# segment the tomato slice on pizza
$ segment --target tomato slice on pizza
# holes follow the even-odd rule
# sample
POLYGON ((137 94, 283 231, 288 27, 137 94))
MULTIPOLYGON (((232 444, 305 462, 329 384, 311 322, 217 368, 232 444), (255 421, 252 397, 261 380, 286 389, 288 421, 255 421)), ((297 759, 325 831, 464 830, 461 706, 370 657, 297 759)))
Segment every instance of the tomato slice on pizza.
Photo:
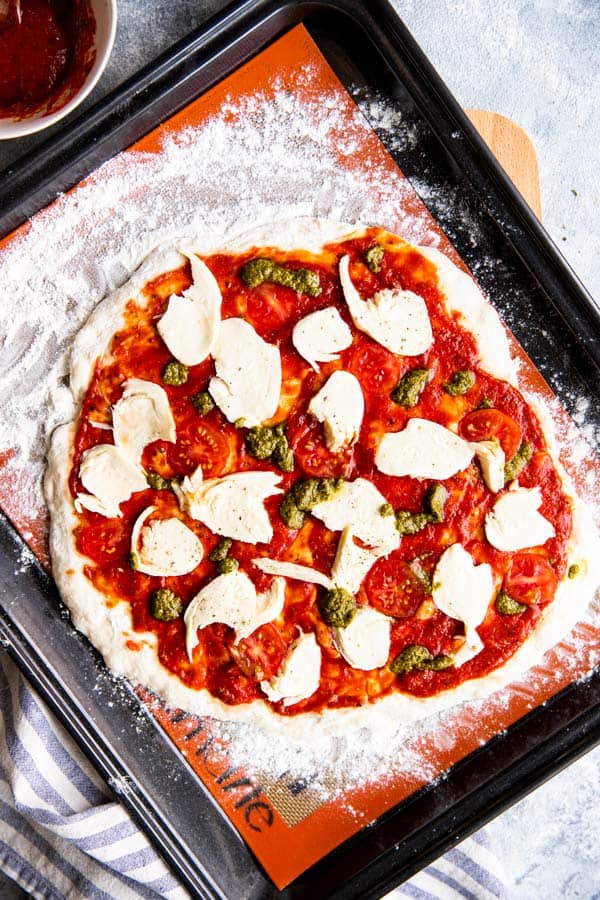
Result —
POLYGON ((75 341, 71 376, 79 415, 54 437, 45 489, 52 514, 53 571, 76 622, 114 667, 188 709, 234 717, 243 709, 286 718, 311 713, 332 717, 349 708, 365 712, 375 702, 427 712, 436 698, 445 704, 489 690, 535 661, 527 649, 535 632, 538 651, 550 607, 559 607, 568 632, 597 578, 590 548, 595 540, 584 510, 555 458, 532 400, 520 390, 504 328, 471 279, 438 251, 414 247, 380 228, 352 231, 315 222, 315 246, 305 250, 259 240, 214 254, 192 246, 166 248, 152 256, 125 287, 102 303, 75 341))

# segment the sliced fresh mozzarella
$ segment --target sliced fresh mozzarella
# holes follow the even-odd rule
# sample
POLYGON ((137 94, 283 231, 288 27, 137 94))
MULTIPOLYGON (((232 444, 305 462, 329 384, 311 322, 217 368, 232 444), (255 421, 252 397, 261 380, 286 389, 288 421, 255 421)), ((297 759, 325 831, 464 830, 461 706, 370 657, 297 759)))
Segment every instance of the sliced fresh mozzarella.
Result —
POLYGON ((319 368, 318 362, 330 362, 338 358, 338 352, 349 347, 352 342, 352 334, 348 326, 344 321, 335 307, 327 307, 304 317, 295 324, 292 334, 292 341, 299 354, 318 372, 319 368))
POLYGON ((237 570, 218 576, 207 584, 192 600, 185 612, 184 617, 186 628, 186 649, 191 662, 194 647, 198 644, 197 630, 215 623, 225 624, 234 629, 236 636, 236 642, 246 638, 258 628, 278 617, 283 609, 285 592, 285 586, 282 579, 275 579, 267 592, 257 595, 254 585, 245 573, 237 570))
POLYGON ((82 507, 108 517, 121 516, 120 504, 129 498, 132 493, 146 489, 148 485, 143 471, 135 465, 115 445, 101 444, 88 449, 82 454, 79 471, 79 477, 88 494, 78 494, 75 502, 76 508, 82 507))
POLYGON ((370 569, 381 554, 375 550, 358 545, 354 540, 353 527, 349 525, 344 528, 340 537, 331 571, 332 580, 338 586, 344 588, 354 595, 358 592, 363 581, 370 569))
POLYGON ((268 514, 264 507, 266 497, 282 493, 279 487, 280 476, 270 471, 254 471, 242 472, 203 481, 200 466, 191 477, 185 477, 180 485, 172 485, 182 509, 195 519, 202 522, 214 532, 235 539, 252 543, 268 543, 274 534, 268 514))
POLYGON ((133 378, 124 382, 122 398, 115 404, 113 411, 113 424, 115 444, 135 463, 139 463, 144 449, 150 443, 159 439, 171 442, 176 442, 176 428, 166 392, 159 384, 139 379, 133 378))
POLYGON ((486 563, 476 565, 471 556, 460 543, 456 543, 447 548, 440 558, 434 571, 432 596, 435 604, 443 613, 464 623, 465 627, 465 644, 454 658, 458 665, 464 663, 482 649, 483 645, 475 629, 480 625, 485 616, 494 591, 494 581, 491 567, 486 563))
POLYGON ((283 701, 283 706, 291 706, 310 696, 319 688, 321 660, 321 651, 316 641, 314 633, 300 635, 291 646, 282 664, 278 673, 269 680, 261 682, 261 688, 271 702, 283 701))
POLYGON ((221 323, 219 338, 213 352, 217 376, 211 378, 209 385, 210 394, 230 422, 240 422, 249 427, 259 425, 274 415, 278 407, 282 381, 281 363, 279 349, 261 338, 250 324, 239 318, 229 318, 221 323))
POLYGON ((171 295, 167 309, 157 324, 157 330, 173 356, 182 363, 188 366, 196 365, 201 362, 211 353, 218 338, 221 307, 221 293, 217 282, 209 268, 195 255, 191 253, 190 258, 193 280, 191 286, 181 295, 171 295))
POLYGON ((469 443, 439 424, 420 418, 411 418, 402 431, 384 434, 381 440, 375 456, 375 462, 380 471, 388 475, 443 480, 466 468, 472 460, 474 451, 469 443))
POLYGON ((459 650, 452 654, 455 667, 459 667, 478 655, 484 646, 483 642, 475 628, 467 629, 466 630, 464 643, 460 646, 459 650))
POLYGON ((331 375, 321 389, 310 401, 308 411, 320 422, 324 423, 325 440, 329 451, 336 452, 346 445, 355 443, 358 438, 364 413, 364 399, 359 381, 353 374, 339 369, 331 375))
POLYGON ((426 305, 423 298, 411 291, 386 289, 377 292, 371 300, 363 300, 352 282, 349 271, 349 258, 346 254, 340 261, 339 270, 341 283, 345 299, 355 326, 394 353, 409 356, 418 355, 425 352, 433 344, 433 334, 426 305))
POLYGON ((180 520, 173 517, 156 520, 147 525, 146 521, 156 508, 151 505, 140 514, 133 526, 131 540, 131 551, 136 570, 152 576, 177 576, 186 574, 194 570, 203 558, 204 553, 202 544, 196 535, 180 520))
POLYGON ((538 512, 542 500, 540 487, 535 487, 530 489, 519 488, 506 492, 496 502, 485 518, 485 531, 487 539, 496 549, 509 552, 542 545, 556 534, 553 525, 538 512))
POLYGON ((333 632, 335 645, 346 661, 354 668, 367 671, 384 666, 387 662, 390 650, 390 636, 391 620, 381 613, 369 607, 359 607, 350 623, 346 628, 335 628, 333 632))
POLYGON ((338 491, 328 500, 314 506, 311 512, 324 523, 327 528, 333 531, 342 531, 350 525, 354 535, 366 545, 378 551, 380 555, 385 555, 398 547, 400 542, 400 536, 395 526, 394 516, 382 516, 379 511, 386 502, 385 498, 370 481, 359 477, 353 481, 344 482, 338 491))
POLYGON ((257 602, 256 590, 252 582, 245 573, 237 570, 218 576, 208 583, 192 600, 185 611, 184 620, 186 627, 186 649, 191 662, 194 648, 198 643, 197 630, 218 622, 230 626, 236 632, 236 640, 242 639, 250 635, 254 629, 253 623, 256 614, 257 602))
POLYGON ((281 613, 283 609, 285 600, 285 583, 284 579, 280 577, 276 577, 266 592, 257 595, 257 599, 256 612, 254 618, 252 630, 250 633, 263 625, 276 619, 281 613))
POLYGON ((488 441, 474 442, 470 444, 471 448, 476 454, 482 473, 484 481, 487 486, 492 492, 497 493, 504 487, 505 477, 504 466, 505 468, 505 453, 497 439, 487 440, 488 441))
POLYGON ((282 561, 272 559, 265 557, 253 558, 252 562, 255 566, 265 573, 294 579, 304 582, 317 584, 329 589, 334 586, 333 581, 325 574, 308 566, 282 561))

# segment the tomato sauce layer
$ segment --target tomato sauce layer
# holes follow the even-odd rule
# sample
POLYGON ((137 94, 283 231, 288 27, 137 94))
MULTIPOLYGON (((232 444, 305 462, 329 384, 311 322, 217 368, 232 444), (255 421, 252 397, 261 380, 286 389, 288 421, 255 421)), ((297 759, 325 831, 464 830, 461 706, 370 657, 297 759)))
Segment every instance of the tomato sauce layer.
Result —
MULTIPOLYGON (((384 475, 375 467, 374 454, 383 433, 401 431, 411 417, 430 419, 473 441, 498 439, 509 461, 524 441, 532 448, 531 458, 518 479, 521 487, 539 486, 542 498, 540 511, 556 532, 543 546, 514 553, 497 551, 485 539, 483 520, 498 496, 487 489, 476 461, 443 483, 448 493, 443 522, 428 524, 416 534, 403 536, 398 549, 375 562, 358 592, 356 603, 369 605, 392 618, 390 661, 405 648, 421 644, 434 656, 451 654, 463 642, 464 624, 442 613, 432 601, 432 575, 444 549, 459 541, 477 563, 490 564, 497 592, 502 589, 525 608, 519 615, 501 615, 492 601, 478 631, 485 649, 461 666, 396 675, 387 666, 368 672, 352 668, 339 653, 318 608, 318 587, 286 578, 286 600, 283 615, 237 643, 232 628, 217 623, 200 630, 192 663, 186 655, 184 618, 160 622, 149 613, 149 597, 157 587, 169 588, 182 598, 184 606, 215 576, 215 565, 207 558, 221 538, 182 512, 172 491, 147 488, 121 505, 122 517, 111 519, 83 510, 75 532, 76 547, 88 560, 84 573, 110 602, 128 601, 136 631, 156 633, 160 662, 190 688, 205 689, 228 705, 266 699, 259 682, 276 674, 299 630, 314 633, 322 652, 320 687, 315 694, 291 707, 271 704, 277 713, 288 715, 331 707, 359 706, 396 691, 426 697, 488 673, 504 663, 535 628, 566 570, 566 545, 571 529, 571 509, 536 415, 515 387, 486 373, 474 339, 438 293, 436 268, 413 248, 375 228, 362 237, 326 247, 320 256, 269 250, 268 257, 291 268, 307 267, 317 271, 323 291, 314 298, 268 282, 251 289, 240 278, 240 268, 258 252, 203 258, 219 283, 223 298, 221 318, 242 317, 281 352, 283 383, 279 407, 270 424, 283 421, 295 461, 293 473, 282 473, 268 460, 260 461, 247 454, 243 429, 230 424, 217 407, 202 416, 189 399, 207 388, 215 367, 211 357, 191 368, 185 385, 164 385, 177 427, 177 444, 158 440, 145 448, 143 467, 168 479, 191 475, 200 464, 205 478, 258 469, 277 471, 285 492, 300 478, 333 476, 370 479, 393 508, 419 513, 432 480, 384 475), (341 291, 337 263, 347 253, 353 282, 365 300, 383 288, 403 288, 424 298, 435 337, 431 348, 419 356, 405 357, 394 354, 354 327, 341 291), (204 558, 192 574, 159 578, 136 572, 129 563, 132 524, 139 514, 153 504, 159 516, 178 516, 203 542, 204 558), (323 426, 308 413, 309 401, 334 371, 342 368, 356 375, 364 395, 365 413, 358 443, 335 454, 326 448, 323 426), (290 338, 294 324, 306 314, 334 305, 351 330, 352 344, 316 373, 296 351, 290 338), (393 401, 390 395, 408 369, 428 368, 432 375, 414 407, 406 409, 393 401), (457 371, 473 371, 475 382, 465 393, 454 397, 443 389, 457 371), (386 247, 380 270, 374 274, 365 263, 365 252, 377 242, 386 247)), ((131 376, 161 384, 161 372, 172 358, 155 327, 172 294, 179 294, 191 284, 189 263, 152 281, 127 307, 124 326, 113 338, 109 353, 98 361, 83 403, 77 430, 70 484, 73 496, 82 489, 78 476, 80 455, 92 446, 112 441, 111 431, 97 427, 111 424, 111 407, 121 396, 123 383, 131 376)), ((251 562, 260 555, 311 566, 329 574, 340 536, 309 514, 300 530, 289 528, 278 513, 280 496, 265 501, 275 536, 269 546, 234 541, 230 553, 261 592, 273 581, 251 562)))

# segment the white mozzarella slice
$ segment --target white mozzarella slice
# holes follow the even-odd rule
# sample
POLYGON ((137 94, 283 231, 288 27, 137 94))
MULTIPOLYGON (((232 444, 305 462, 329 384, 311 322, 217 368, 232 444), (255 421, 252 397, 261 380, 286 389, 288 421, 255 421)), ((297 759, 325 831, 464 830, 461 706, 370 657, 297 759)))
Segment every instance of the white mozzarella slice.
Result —
POLYGON ((161 439, 172 443, 176 441, 176 428, 166 392, 161 386, 149 381, 133 378, 124 382, 122 398, 115 404, 113 411, 113 427, 115 444, 135 463, 139 463, 144 449, 149 443, 161 439))
POLYGON ((344 321, 335 307, 327 307, 304 317, 295 324, 292 334, 292 341, 299 354, 318 372, 319 368, 318 362, 330 362, 337 359, 340 351, 349 347, 352 342, 352 334, 349 327, 344 321))
POLYGON ((316 395, 311 399, 308 410, 318 421, 324 423, 325 441, 329 451, 336 452, 346 445, 355 443, 359 435, 364 413, 364 399, 359 381, 353 374, 339 369, 331 375, 316 395))
POLYGON ((363 300, 352 282, 349 271, 349 258, 346 254, 340 261, 339 270, 341 283, 345 299, 355 326, 394 353, 409 356, 423 354, 433 344, 433 334, 426 304, 423 298, 413 292, 397 289, 387 289, 377 292, 371 300, 363 300))
POLYGON ((255 629, 254 623, 257 611, 257 597, 254 585, 245 573, 237 570, 218 576, 208 583, 192 600, 185 611, 184 620, 186 627, 186 651, 191 662, 194 648, 198 643, 197 631, 215 623, 225 624, 234 629, 237 641, 249 636, 255 629))
POLYGON ((485 531, 487 539, 496 549, 508 552, 542 545, 555 534, 554 526, 538 512, 542 500, 540 488, 536 487, 530 489, 520 488, 508 491, 498 499, 485 518, 485 531))
POLYGON ((474 452, 470 444, 445 427, 431 421, 412 417, 402 431, 384 434, 381 440, 375 456, 375 462, 380 471, 387 475, 398 476, 410 476, 416 478, 433 478, 439 480, 448 478, 467 467, 473 458, 474 452))
POLYGON ((265 624, 271 622, 279 616, 283 610, 285 599, 285 582, 283 578, 276 577, 266 592, 257 595, 257 605, 252 630, 250 633, 265 624))
POLYGON ((455 667, 459 667, 466 663, 479 654, 483 648, 484 644, 475 628, 471 629, 466 629, 465 640, 459 650, 452 655, 455 667))
POLYGON ((253 564, 262 571, 269 574, 290 578, 304 582, 317 584, 329 589, 334 586, 333 581, 325 574, 308 566, 282 561, 272 559, 265 557, 259 557, 252 560, 253 564))
POLYGON ((191 253, 190 258, 193 280, 191 286, 181 295, 171 295, 167 309, 157 324, 158 332, 173 356, 182 363, 188 366, 196 365, 203 361, 212 351, 218 338, 220 324, 221 302, 222 298, 218 284, 209 268, 195 255, 191 253))
POLYGON ((464 623, 466 637, 465 644, 454 658, 457 665, 464 663, 484 647, 475 630, 483 621, 494 592, 494 581, 491 567, 486 563, 476 565, 471 556, 460 543, 456 543, 447 548, 440 558, 434 571, 432 596, 435 604, 443 613, 464 623))
POLYGON ((491 491, 495 493, 499 492, 504 486, 505 478, 505 453, 497 439, 487 440, 488 441, 474 442, 470 444, 478 460, 482 473, 484 482, 491 491))
POLYGON ((193 518, 202 522, 214 532, 235 539, 252 543, 268 543, 274 534, 264 502, 267 497, 282 493, 279 487, 280 476, 270 471, 254 471, 242 472, 203 481, 200 468, 190 477, 184 478, 180 485, 174 486, 181 508, 193 518))
POLYGON ((359 607, 347 628, 333 628, 334 642, 337 648, 344 658, 353 668, 368 671, 384 666, 387 662, 390 650, 390 636, 391 620, 381 613, 369 607, 359 607))
POLYGON ((282 664, 278 673, 269 680, 261 682, 261 688, 271 702, 283 701, 283 706, 291 706, 310 696, 319 688, 321 660, 321 650, 316 641, 314 633, 300 635, 291 646, 282 664))
POLYGON ((380 509, 386 502, 385 498, 370 481, 359 477, 357 480, 344 482, 338 491, 328 500, 314 506, 311 512, 324 523, 327 528, 333 531, 342 531, 350 525, 354 535, 366 545, 378 551, 380 555, 386 555, 399 546, 400 536, 395 526, 394 516, 381 516, 380 509))
POLYGON ((108 517, 121 516, 120 504, 129 498, 132 493, 146 489, 148 485, 143 471, 135 465, 115 445, 101 444, 88 449, 82 454, 79 471, 79 477, 88 494, 78 494, 75 502, 76 508, 83 507, 108 517))
POLYGON ((228 318, 221 323, 219 338, 213 352, 215 362, 216 376, 211 379, 209 385, 210 394, 230 422, 240 422, 249 427, 259 425, 274 415, 278 407, 282 381, 281 360, 278 348, 262 339, 250 324, 239 318, 228 318))
POLYGON ((180 520, 173 517, 156 520, 146 526, 145 522, 156 509, 151 505, 140 514, 133 526, 131 540, 131 551, 136 570, 152 576, 177 576, 186 574, 194 570, 203 558, 204 553, 202 544, 196 535, 180 520))
POLYGON ((363 547, 354 542, 353 527, 349 525, 343 529, 338 544, 336 554, 331 571, 331 576, 334 583, 353 594, 358 592, 365 577, 381 554, 373 549, 363 547))

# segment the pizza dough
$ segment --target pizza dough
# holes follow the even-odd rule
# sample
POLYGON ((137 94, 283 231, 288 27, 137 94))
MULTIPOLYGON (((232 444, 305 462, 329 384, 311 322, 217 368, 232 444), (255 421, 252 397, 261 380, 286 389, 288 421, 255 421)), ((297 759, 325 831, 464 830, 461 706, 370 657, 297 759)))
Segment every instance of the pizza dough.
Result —
POLYGON ((591 518, 559 465, 547 424, 541 425, 532 398, 522 398, 504 327, 471 278, 434 248, 413 248, 381 229, 357 229, 321 220, 297 220, 230 241, 219 251, 186 241, 154 250, 126 285, 100 303, 74 341, 70 362, 71 388, 80 412, 53 434, 45 483, 53 573, 75 625, 98 649, 111 669, 154 690, 172 706, 304 737, 311 726, 338 733, 388 719, 411 721, 502 688, 532 665, 579 621, 600 579, 597 538, 591 518))

